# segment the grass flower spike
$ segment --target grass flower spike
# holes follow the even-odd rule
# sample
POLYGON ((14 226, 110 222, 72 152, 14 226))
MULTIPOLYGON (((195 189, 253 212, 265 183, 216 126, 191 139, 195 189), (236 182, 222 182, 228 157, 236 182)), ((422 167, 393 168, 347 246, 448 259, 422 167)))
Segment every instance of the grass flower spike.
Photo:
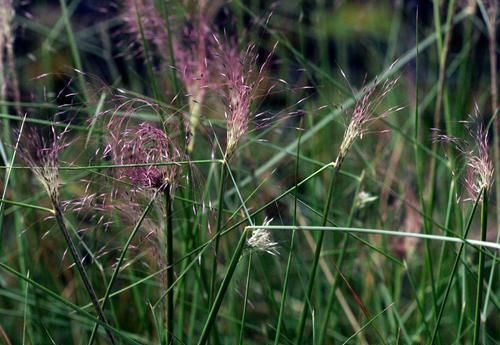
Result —
MULTIPOLYGON (((398 79, 386 81, 381 86, 375 81, 373 86, 364 90, 363 95, 356 103, 351 120, 345 132, 336 158, 334 162, 334 167, 330 179, 327 195, 324 206, 321 226, 327 225, 336 178, 347 155, 351 147, 358 138, 362 138, 366 132, 368 124, 375 119, 374 113, 377 107, 392 89, 398 79)), ((311 272, 305 298, 307 301, 311 298, 315 282, 324 239, 324 232, 321 232, 317 240, 311 272)), ((309 307, 304 304, 296 331, 297 335, 295 343, 297 345, 302 344, 309 307)), ((382 113, 379 117, 397 110, 398 109, 389 109, 382 113)))
POLYGON ((213 54, 216 44, 215 36, 207 17, 204 13, 206 5, 203 5, 201 1, 196 9, 196 13, 190 15, 181 32, 182 39, 173 41, 175 61, 177 72, 187 94, 190 117, 190 132, 192 136, 188 146, 188 151, 192 152, 194 146, 197 128, 199 124, 201 115, 201 106, 205 98, 208 89, 213 86, 215 75, 213 54))
MULTIPOLYGON (((479 110, 477 105, 473 121, 477 123, 475 131, 466 123, 466 127, 475 144, 476 148, 465 152, 466 170, 465 185, 470 198, 476 202, 481 201, 481 216, 480 239, 485 242, 487 238, 489 193, 493 187, 494 166, 489 156, 488 143, 488 135, 479 119, 479 110)), ((477 345, 483 342, 480 338, 481 330, 481 324, 486 323, 485 316, 481 318, 481 311, 483 300, 483 284, 485 272, 485 254, 481 250, 478 255, 478 271, 476 291, 473 344, 477 345)))
POLYGON ((30 167, 32 172, 48 194, 52 202, 59 203, 59 188, 60 184, 59 173, 59 154, 66 146, 63 141, 64 132, 58 135, 52 127, 51 130, 52 139, 45 139, 35 128, 27 129, 27 133, 19 146, 19 154, 22 160, 30 167))
POLYGON ((465 180, 465 186, 469 195, 470 199, 475 200, 483 189, 486 194, 490 191, 493 184, 494 168, 488 152, 488 132, 485 131, 482 124, 478 124, 475 133, 471 131, 471 135, 474 139, 477 147, 476 150, 465 152, 466 162, 466 168, 467 168, 465 180))
POLYGON ((179 168, 176 164, 159 166, 157 163, 166 163, 175 161, 181 156, 179 151, 172 140, 161 130, 148 123, 140 123, 137 127, 125 129, 119 136, 115 136, 116 142, 113 143, 114 147, 112 154, 114 163, 122 165, 135 164, 142 166, 132 167, 126 167, 118 170, 118 177, 127 179, 135 186, 141 188, 152 188, 161 189, 168 185, 173 185, 177 179, 179 172, 179 168))
POLYGON ((269 64, 272 52, 259 69, 258 64, 258 55, 256 54, 254 45, 249 45, 245 51, 241 52, 236 48, 236 44, 234 43, 228 47, 223 45, 219 41, 219 53, 221 61, 221 72, 223 93, 222 95, 225 102, 226 109, 224 114, 227 126, 227 144, 225 153, 226 157, 230 157, 234 152, 240 139, 248 130, 252 115, 252 106, 254 102, 259 96, 259 90, 265 80, 264 71, 269 64))
POLYGON ((470 140, 466 140, 456 137, 441 133, 439 129, 432 129, 433 140, 439 142, 450 145, 460 153, 464 160, 466 169, 464 180, 464 185, 468 195, 467 200, 475 201, 479 197, 483 198, 481 194, 483 191, 487 194, 491 189, 493 185, 494 175, 494 166, 489 154, 489 133, 485 130, 483 125, 479 119, 479 110, 476 108, 475 114, 470 121, 464 121, 464 125, 469 134, 470 140))
POLYGON ((151 0, 126 0, 123 4, 121 15, 126 33, 130 35, 133 39, 133 43, 136 47, 137 44, 142 45, 145 39, 154 49, 158 51, 163 58, 168 56, 167 44, 168 40, 168 32, 166 29, 163 19, 155 8, 155 2, 151 0))
MULTIPOLYGON (((475 211, 478 204, 481 204, 481 214, 480 237, 480 241, 486 241, 487 237, 488 217, 488 197, 493 185, 494 167, 489 155, 488 138, 488 133, 484 128, 479 118, 479 109, 477 105, 471 121, 464 122, 466 130, 468 131, 471 140, 467 141, 459 138, 440 133, 438 129, 434 129, 433 137, 435 141, 451 144, 464 158, 465 171, 464 183, 468 196, 465 200, 472 200, 474 204, 469 218, 467 227, 463 237, 467 238, 475 211)), ((486 321, 481 319, 481 309, 482 305, 485 261, 485 255, 483 251, 479 251, 477 284, 476 287, 476 297, 474 321, 473 344, 476 345, 480 343, 481 324, 486 321)), ((459 253, 455 260, 453 271, 446 290, 446 295, 450 291, 454 276, 464 245, 462 244, 459 249, 459 253)), ((437 334, 440 320, 446 303, 446 298, 441 307, 436 326, 435 326, 431 343, 434 344, 437 334)))
POLYGON ((397 82, 398 79, 386 81, 380 85, 376 82, 373 86, 367 88, 362 97, 357 101, 352 114, 351 120, 344 134, 337 158, 335 162, 335 166, 340 166, 345 158, 352 145, 358 138, 362 139, 367 130, 368 124, 379 117, 398 110, 393 107, 375 118, 374 113, 377 107, 389 93, 397 82))

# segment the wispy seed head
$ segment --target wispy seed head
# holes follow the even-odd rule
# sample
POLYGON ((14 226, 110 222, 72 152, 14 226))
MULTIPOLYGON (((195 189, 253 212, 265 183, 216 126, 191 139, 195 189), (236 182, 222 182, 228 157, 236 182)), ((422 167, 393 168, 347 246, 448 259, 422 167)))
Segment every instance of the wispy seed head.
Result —
POLYGON ((168 55, 167 45, 168 41, 168 32, 165 23, 163 19, 156 9, 154 0, 124 0, 121 15, 125 30, 134 40, 142 46, 145 40, 149 44, 161 54, 165 59, 168 55))
POLYGON ((51 127, 51 138, 45 138, 36 128, 29 128, 23 136, 20 141, 18 152, 21 158, 30 168, 40 183, 44 188, 53 202, 59 202, 59 188, 60 184, 59 173, 59 154, 66 146, 63 142, 63 137, 66 131, 56 135, 55 129, 51 127))
POLYGON ((359 210, 364 208, 378 199, 378 197, 364 191, 360 191, 362 192, 359 192, 356 198, 356 206, 359 210))
POLYGON ((468 196, 467 200, 475 200, 480 196, 481 192, 488 193, 493 185, 494 167, 489 155, 488 138, 489 136, 479 118, 479 111, 476 105, 475 113, 471 116, 471 120, 463 123, 469 134, 471 141, 441 133, 439 129, 432 129, 433 133, 433 140, 439 142, 446 144, 451 144, 461 155, 465 160, 466 171, 464 181, 464 183, 468 196))
POLYGON ((163 188, 169 186, 175 185, 179 174, 179 166, 174 163, 180 159, 181 155, 179 149, 173 140, 162 130, 155 127, 148 123, 141 123, 134 127, 127 127, 118 134, 114 136, 106 151, 112 155, 113 162, 118 165, 139 165, 137 166, 118 168, 118 178, 125 179, 138 188, 163 188))
POLYGON ((352 114, 351 120, 345 132, 335 164, 338 165, 343 161, 354 142, 359 138, 362 138, 365 133, 366 133, 368 124, 375 119, 385 115, 396 109, 390 109, 375 117, 374 114, 378 105, 379 105, 392 89, 397 81, 397 79, 387 81, 382 84, 377 83, 370 87, 366 87, 361 98, 357 100, 355 107, 352 114))
POLYGON ((483 124, 479 123, 475 131, 470 130, 471 135, 474 139, 476 148, 465 152, 467 170, 465 180, 465 185, 470 198, 476 200, 483 189, 485 194, 490 191, 493 184, 494 168, 488 152, 488 132, 484 130, 483 124))
POLYGON ((195 102, 201 103, 208 87, 209 81, 213 72, 213 68, 209 68, 213 63, 211 53, 214 50, 215 44, 214 34, 206 17, 201 13, 190 16, 190 20, 186 23, 182 29, 181 35, 179 35, 182 39, 173 41, 174 49, 175 61, 179 76, 188 94, 189 98, 195 102))
POLYGON ((227 137, 226 156, 231 156, 234 152, 238 143, 241 138, 248 130, 249 124, 252 116, 251 109, 253 102, 259 97, 258 92, 265 79, 264 72, 270 61, 272 54, 270 54, 262 65, 258 68, 258 55, 256 54, 254 45, 249 45, 245 51, 239 51, 235 42, 231 44, 223 45, 219 43, 220 64, 222 81, 223 97, 226 107, 225 116, 227 127, 227 137))

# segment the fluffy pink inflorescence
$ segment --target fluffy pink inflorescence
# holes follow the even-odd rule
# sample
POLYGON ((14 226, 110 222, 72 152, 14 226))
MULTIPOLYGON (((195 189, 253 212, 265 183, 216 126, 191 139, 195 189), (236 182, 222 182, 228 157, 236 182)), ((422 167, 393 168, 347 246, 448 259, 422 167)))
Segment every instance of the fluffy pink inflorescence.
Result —
POLYGON ((177 179, 179 172, 179 167, 175 163, 181 156, 180 152, 174 141, 170 139, 164 131, 157 128, 148 123, 141 123, 135 127, 128 127, 112 136, 111 142, 106 149, 105 154, 111 154, 113 162, 118 165, 136 165, 117 169, 118 178, 127 180, 136 187, 141 188, 152 188, 159 189, 174 185, 177 179))
POLYGON ((258 57, 255 51, 255 45, 250 45, 242 52, 238 51, 236 43, 223 45, 219 44, 219 51, 222 82, 222 95, 226 105, 225 116, 227 127, 227 137, 226 156, 231 156, 235 149, 237 144, 242 136, 247 132, 251 118, 251 107, 253 102, 259 97, 258 92, 265 79, 264 71, 269 63, 272 52, 259 69, 258 64, 258 57))
POLYGON ((190 97, 195 102, 202 102, 209 79, 210 70, 208 61, 215 42, 214 35, 209 22, 210 18, 205 12, 209 6, 202 1, 192 7, 192 13, 188 13, 184 24, 173 21, 168 29, 165 21, 156 9, 154 0, 126 0, 123 5, 121 17, 125 24, 126 32, 131 35, 135 43, 143 44, 144 40, 153 48, 159 52, 163 63, 175 63, 178 75, 190 97), (172 62, 169 47, 170 40, 172 44, 174 61, 172 62))
POLYGON ((476 143, 476 150, 472 150, 465 152, 467 170, 465 180, 465 186, 470 197, 473 201, 478 198, 483 189, 484 193, 488 193, 493 183, 494 168, 488 152, 488 132, 485 131, 483 126, 480 122, 477 127, 475 132, 470 132, 476 143))
POLYGON ((346 156, 353 143, 359 138, 362 138, 366 132, 368 124, 375 119, 388 113, 399 110, 392 108, 387 110, 375 118, 374 113, 377 107, 384 99, 393 88, 397 81, 397 79, 394 80, 389 80, 381 84, 375 83, 375 85, 366 88, 363 96, 357 101, 349 124, 345 132, 335 164, 340 165, 346 156))
POLYGON ((59 187, 60 183, 59 176, 59 154, 66 146, 63 142, 63 136, 66 132, 57 135, 54 128, 51 128, 51 134, 52 138, 48 139, 42 136, 40 132, 34 128, 29 128, 20 140, 18 151, 20 157, 29 167, 48 194, 53 201, 59 201, 59 187))
POLYGON ((466 171, 464 183, 468 196, 467 200, 476 200, 480 196, 481 192, 488 193, 493 185, 494 167, 488 152, 488 133, 479 119, 479 111, 476 106, 475 114, 472 117, 472 121, 465 122, 465 126, 472 140, 469 142, 460 138, 442 134, 439 129, 433 129, 433 139, 434 141, 452 145, 465 159, 466 171), (474 130, 472 124, 476 124, 474 130))
POLYGON ((202 102, 206 91, 209 86, 211 73, 213 73, 208 65, 214 63, 211 59, 211 52, 213 51, 215 44, 214 34, 202 13, 191 16, 188 23, 183 27, 181 36, 183 40, 173 41, 174 49, 175 61, 179 76, 190 98, 195 102, 202 102))
POLYGON ((182 83, 187 94, 189 109, 189 132, 191 140, 188 145, 188 151, 191 152, 194 146, 194 138, 200 121, 201 113, 201 107, 204 102, 207 90, 214 87, 215 72, 213 67, 216 63, 213 59, 213 54, 216 40, 206 16, 202 12, 201 6, 196 13, 189 16, 187 22, 182 29, 181 35, 179 35, 182 39, 173 41, 176 69, 178 75, 182 83))
POLYGON ((134 41, 140 43, 142 46, 143 39, 154 46, 164 58, 168 55, 167 47, 168 41, 168 32, 164 21, 156 9, 154 0, 124 0, 121 13, 121 17, 124 22, 125 31, 133 37, 134 41))
POLYGON ((141 46, 146 42, 160 57, 159 63, 162 68, 171 68, 175 66, 176 73, 184 88, 189 106, 189 127, 187 132, 191 141, 188 145, 188 150, 192 151, 194 144, 194 135, 199 124, 201 115, 201 107, 205 99, 207 90, 214 87, 217 76, 216 61, 213 60, 213 55, 216 45, 215 33, 212 29, 211 21, 215 13, 221 5, 221 0, 205 1, 185 1, 183 9, 186 13, 186 19, 179 22, 179 18, 168 18, 168 24, 156 9, 154 0, 126 0, 122 10, 122 17, 127 32, 133 38, 133 42, 141 46))

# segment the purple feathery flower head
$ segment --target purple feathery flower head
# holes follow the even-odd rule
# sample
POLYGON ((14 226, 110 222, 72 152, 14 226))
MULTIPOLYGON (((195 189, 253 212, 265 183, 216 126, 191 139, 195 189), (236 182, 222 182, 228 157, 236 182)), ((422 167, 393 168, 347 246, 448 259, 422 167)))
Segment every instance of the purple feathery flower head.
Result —
POLYGON ((28 128, 20 141, 18 150, 20 158, 25 162, 34 174, 39 182, 44 188, 54 203, 59 201, 59 187, 60 183, 59 174, 59 154, 66 146, 63 141, 63 137, 66 132, 66 130, 60 134, 56 134, 55 130, 52 126, 50 139, 44 137, 36 128, 28 128))
POLYGON ((465 171, 464 183, 468 196, 467 200, 477 200, 482 192, 488 193, 493 185, 494 167, 488 152, 488 133, 485 129, 479 118, 479 110, 476 105, 475 113, 471 116, 471 120, 463 123, 471 139, 469 141, 441 133, 439 129, 432 129, 434 141, 452 145, 461 155, 465 159, 466 173, 465 171))
POLYGON ((173 41, 174 49, 175 61, 179 77, 184 85, 190 99, 194 102, 201 103, 207 90, 212 71, 209 67, 209 60, 211 60, 211 53, 214 49, 215 45, 215 41, 213 32, 204 15, 200 13, 195 15, 190 16, 190 20, 185 24, 180 35, 182 39, 173 41))
POLYGON ((114 114, 107 125, 109 132, 108 144, 104 152, 104 156, 110 156, 114 164, 125 166, 116 169, 117 178, 128 182, 137 188, 148 188, 160 189, 175 185, 179 175, 179 166, 175 163, 183 156, 175 138, 169 135, 177 130, 173 123, 169 122, 165 129, 160 129, 147 122, 136 124, 132 122, 131 117, 137 109, 132 106, 139 101, 144 106, 156 110, 155 105, 142 100, 132 100, 119 106, 116 111, 123 111, 123 114, 114 114), (171 133, 165 133, 168 128, 171 133))
POLYGON ((203 103, 208 89, 213 88, 213 84, 216 72, 213 67, 216 62, 213 59, 213 54, 216 44, 215 37, 207 17, 203 12, 201 6, 196 13, 188 16, 188 20, 183 27, 180 36, 181 40, 173 40, 174 54, 177 73, 185 89, 189 107, 189 132, 193 136, 188 146, 188 150, 191 152, 194 146, 194 136, 200 121, 201 113, 201 106, 203 103))
POLYGON ((137 165, 139 166, 125 167, 118 170, 119 178, 123 178, 127 179, 135 186, 145 188, 163 188, 169 185, 173 185, 177 179, 179 169, 177 165, 171 163, 176 161, 181 155, 173 143, 163 131, 147 123, 141 123, 137 127, 125 129, 122 134, 113 151, 113 160, 115 164, 126 165, 137 165), (163 166, 161 163, 167 163, 163 166))
POLYGON ((374 120, 391 112, 397 111, 401 108, 390 108, 375 118, 374 113, 377 107, 389 93, 397 82, 397 78, 393 80, 388 80, 381 84, 376 83, 370 87, 366 87, 364 94, 356 103, 352 115, 351 120, 345 132, 335 164, 336 166, 342 163, 351 147, 358 138, 362 139, 367 130, 368 124, 374 120))
POLYGON ((135 42, 143 44, 143 38, 155 48, 164 57, 168 56, 167 44, 168 40, 168 32, 163 19, 155 8, 155 0, 125 0, 121 12, 121 17, 124 22, 124 27, 127 33, 132 36, 135 42))
POLYGON ((469 131, 476 144, 476 149, 465 152, 466 166, 465 186, 469 195, 470 199, 474 200, 478 198, 482 190, 487 194, 493 185, 494 168, 488 152, 488 133, 483 127, 482 123, 479 123, 474 133, 470 128, 469 131))
POLYGON ((264 63, 258 68, 258 57, 254 45, 250 45, 242 52, 238 50, 236 43, 223 45, 219 43, 219 52, 222 83, 222 95, 226 105, 225 116, 227 127, 227 137, 226 156, 230 157, 234 152, 238 143, 241 138, 248 130, 249 124, 252 116, 251 111, 251 107, 254 101, 259 97, 258 92, 260 87, 265 80, 264 70, 269 64, 272 52, 268 56, 264 63))

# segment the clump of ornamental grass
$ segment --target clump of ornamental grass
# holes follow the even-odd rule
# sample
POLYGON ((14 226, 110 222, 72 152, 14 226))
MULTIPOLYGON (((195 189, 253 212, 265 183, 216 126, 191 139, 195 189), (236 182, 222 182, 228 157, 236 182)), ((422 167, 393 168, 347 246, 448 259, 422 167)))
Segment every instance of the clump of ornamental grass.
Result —
MULTIPOLYGON (((24 137, 20 140, 19 151, 19 155, 32 171, 38 181, 43 187, 49 196, 53 209, 53 213, 59 229, 65 240, 74 262, 78 270, 87 292, 98 315, 99 319, 107 325, 108 323, 84 266, 83 261, 75 244, 68 231, 65 223, 61 205, 59 189, 60 185, 59 168, 59 155, 66 146, 64 142, 64 137, 66 130, 59 134, 57 134, 54 128, 51 128, 51 134, 50 138, 45 138, 36 128, 28 128, 24 137)), ((106 332, 111 343, 115 343, 114 336, 106 326, 106 332)))
POLYGON ((134 123, 131 118, 137 110, 147 108, 154 111, 162 111, 153 104, 142 100, 134 100, 125 102, 116 109, 107 125, 109 135, 108 143, 104 152, 105 156, 109 156, 116 167, 114 170, 115 176, 123 188, 131 189, 133 194, 116 192, 114 197, 119 199, 125 195, 127 200, 131 195, 134 200, 128 207, 125 203, 125 210, 130 214, 139 215, 137 204, 142 195, 150 199, 150 205, 163 202, 163 207, 159 207, 164 222, 159 222, 149 218, 144 223, 144 227, 147 231, 147 237, 155 238, 155 250, 159 259, 159 266, 165 269, 164 280, 166 293, 164 307, 165 337, 168 344, 173 344, 174 318, 174 292, 172 288, 174 281, 174 268, 172 207, 175 188, 180 178, 181 170, 178 162, 184 157, 177 139, 179 132, 178 127, 172 122, 165 123, 161 129, 148 122, 134 123), (135 102, 141 105, 136 107, 135 102))

